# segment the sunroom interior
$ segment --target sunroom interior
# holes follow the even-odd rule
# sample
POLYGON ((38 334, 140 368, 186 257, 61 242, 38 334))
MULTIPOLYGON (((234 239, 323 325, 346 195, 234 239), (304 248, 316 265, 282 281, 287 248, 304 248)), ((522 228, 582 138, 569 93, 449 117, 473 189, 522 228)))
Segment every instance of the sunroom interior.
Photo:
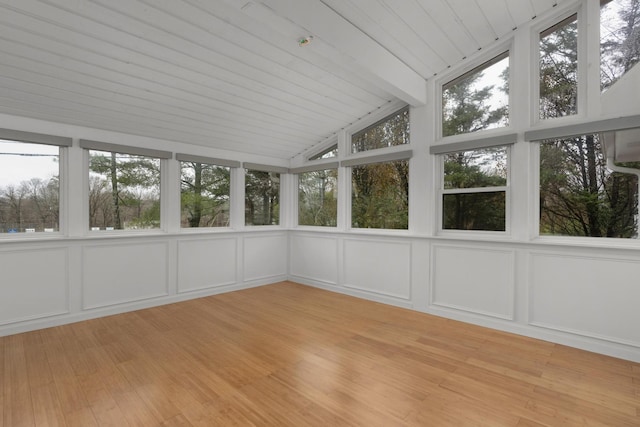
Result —
POLYGON ((638 1, 559 0, 485 1, 243 0, 151 2, 140 0, 4 0, 0 2, 0 162, 0 272, 0 332, 3 336, 288 280, 313 287, 640 362, 640 243, 638 239, 638 178, 640 174, 640 83, 639 24, 626 33, 631 4, 639 22, 638 1))

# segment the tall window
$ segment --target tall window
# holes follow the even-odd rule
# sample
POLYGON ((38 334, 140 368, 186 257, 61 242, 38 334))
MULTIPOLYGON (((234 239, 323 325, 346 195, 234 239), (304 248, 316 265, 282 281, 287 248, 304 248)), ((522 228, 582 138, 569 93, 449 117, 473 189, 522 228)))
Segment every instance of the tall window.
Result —
MULTIPOLYGON (((630 238, 637 236, 638 192, 637 176, 630 174, 611 173, 606 167, 606 161, 602 148, 602 137, 598 133, 540 142, 540 235, 553 235, 630 238)), ((623 165, 639 168, 640 163, 623 165)))
POLYGON ((185 228, 200 227, 229 227, 230 186, 230 168, 200 161, 181 161, 181 226, 185 228))
POLYGON ((6 140, 0 140, 0 233, 19 233, 52 232, 59 230, 59 176, 60 172, 59 163, 60 150, 59 146, 29 143, 6 140))
POLYGON ((636 64, 640 59, 640 0, 609 0, 601 2, 600 25, 601 77, 601 87, 603 91, 613 84, 636 64))
POLYGON ((447 83, 442 88, 442 135, 447 136, 469 133, 481 130, 508 126, 509 108, 509 52, 505 52, 478 67, 447 83))
POLYGON ((539 109, 539 118, 544 119, 577 114, 578 104, 578 36, 577 15, 573 15, 540 33, 540 40, 539 44, 540 52, 539 109))
POLYGON ((399 111, 368 127, 358 132, 353 134, 351 139, 352 153, 356 153, 376 149, 401 145, 409 143, 409 108, 407 107, 399 111))
POLYGON ((89 150, 90 161, 89 168, 89 217, 91 230, 121 230, 156 229, 160 227, 160 159, 146 156, 121 153, 113 151, 89 150))
POLYGON ((245 225, 278 225, 280 214, 280 173, 276 172, 264 171, 252 169, 247 169, 245 177, 245 225))
POLYGON ((321 226, 331 226, 335 227, 337 223, 337 169, 328 169, 324 170, 311 171, 298 174, 298 225, 321 226))
POLYGON ((442 229, 500 231, 506 231, 506 204, 508 173, 508 148, 503 146, 462 151, 443 155, 442 224, 442 229))

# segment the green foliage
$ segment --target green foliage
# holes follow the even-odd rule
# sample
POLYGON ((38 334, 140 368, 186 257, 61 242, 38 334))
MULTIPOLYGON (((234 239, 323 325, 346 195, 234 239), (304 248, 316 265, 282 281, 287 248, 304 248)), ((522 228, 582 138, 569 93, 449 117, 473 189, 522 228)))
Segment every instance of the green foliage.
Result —
POLYGON ((298 225, 324 226, 336 226, 337 222, 337 169, 331 169, 298 174, 298 190, 298 225))
POLYGON ((409 143, 409 109, 405 108, 375 124, 372 126, 352 135, 352 152, 355 153, 375 149, 401 145, 409 143))
POLYGON ((276 173, 254 170, 247 170, 245 177, 245 221, 246 225, 275 225, 279 224, 279 218, 280 174, 276 173))
POLYGON ((229 168, 209 164, 193 162, 182 162, 181 167, 181 222, 183 227, 206 227, 229 226, 230 172, 229 168))

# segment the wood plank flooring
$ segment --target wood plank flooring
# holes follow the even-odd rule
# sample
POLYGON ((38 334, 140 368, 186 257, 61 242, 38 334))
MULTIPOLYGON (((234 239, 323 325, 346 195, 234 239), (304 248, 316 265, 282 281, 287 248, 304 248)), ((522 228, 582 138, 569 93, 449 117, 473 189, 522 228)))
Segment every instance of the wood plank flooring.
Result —
POLYGON ((0 427, 43 426, 518 426, 640 426, 640 364, 336 294, 288 282, 271 285, 42 330, 0 338, 0 427))

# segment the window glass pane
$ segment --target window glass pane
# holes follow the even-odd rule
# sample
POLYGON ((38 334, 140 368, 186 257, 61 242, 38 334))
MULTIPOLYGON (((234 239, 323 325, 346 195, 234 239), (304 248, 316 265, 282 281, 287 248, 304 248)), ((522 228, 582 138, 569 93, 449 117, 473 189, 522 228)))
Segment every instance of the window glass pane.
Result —
POLYGON ((577 114, 577 99, 578 85, 577 81, 578 69, 578 36, 577 15, 575 15, 540 33, 540 93, 539 115, 543 119, 577 114))
POLYGON ((444 189, 455 189, 505 186, 507 183, 507 151, 506 147, 496 147, 458 152, 447 154, 444 159, 444 189))
POLYGON ((473 132, 481 130, 508 126, 509 100, 508 88, 509 68, 509 57, 507 53, 495 58, 487 63, 444 85, 442 89, 442 128, 443 136, 448 136, 473 132))
POLYGON ((230 176, 230 168, 205 163, 193 162, 181 162, 181 227, 185 228, 200 227, 229 227, 230 176))
POLYGON ((332 158, 337 156, 338 149, 337 144, 335 144, 328 148, 315 155, 310 157, 309 160, 316 160, 323 159, 332 158))
POLYGON ((279 203, 280 189, 280 174, 278 173, 253 170, 247 170, 245 177, 245 225, 278 225, 279 221, 280 207, 279 203))
MULTIPOLYGON (((606 162, 601 145, 601 138, 598 134, 541 142, 540 147, 540 234, 553 235, 632 238, 637 235, 637 227, 638 189, 636 175, 612 173, 606 168, 606 162)), ((640 164, 625 164, 629 167, 639 167, 640 164)))
POLYGON ((470 230, 499 231, 505 231, 506 191, 498 191, 496 192, 463 193, 443 194, 443 229, 470 230))
POLYGON ((408 229, 408 224, 409 185, 408 184, 409 160, 403 160, 385 163, 357 166, 352 168, 352 227, 361 228, 408 229))
POLYGON ((0 140, 0 233, 23 233, 59 231, 59 147, 46 145, 0 140))
POLYGON ((601 70, 601 87, 603 91, 613 84, 636 64, 640 59, 640 0, 613 0, 604 2, 601 7, 600 24, 601 70))
POLYGON ((352 135, 352 152, 355 153, 375 149, 401 145, 409 143, 409 108, 404 108, 398 112, 363 130, 352 135))
POLYGON ((298 174, 299 199, 298 197, 298 225, 324 226, 336 226, 337 220, 337 169, 323 170, 298 174))
POLYGON ((90 150, 89 195, 89 217, 91 230, 119 230, 156 229, 160 227, 160 159, 119 153, 90 150))

